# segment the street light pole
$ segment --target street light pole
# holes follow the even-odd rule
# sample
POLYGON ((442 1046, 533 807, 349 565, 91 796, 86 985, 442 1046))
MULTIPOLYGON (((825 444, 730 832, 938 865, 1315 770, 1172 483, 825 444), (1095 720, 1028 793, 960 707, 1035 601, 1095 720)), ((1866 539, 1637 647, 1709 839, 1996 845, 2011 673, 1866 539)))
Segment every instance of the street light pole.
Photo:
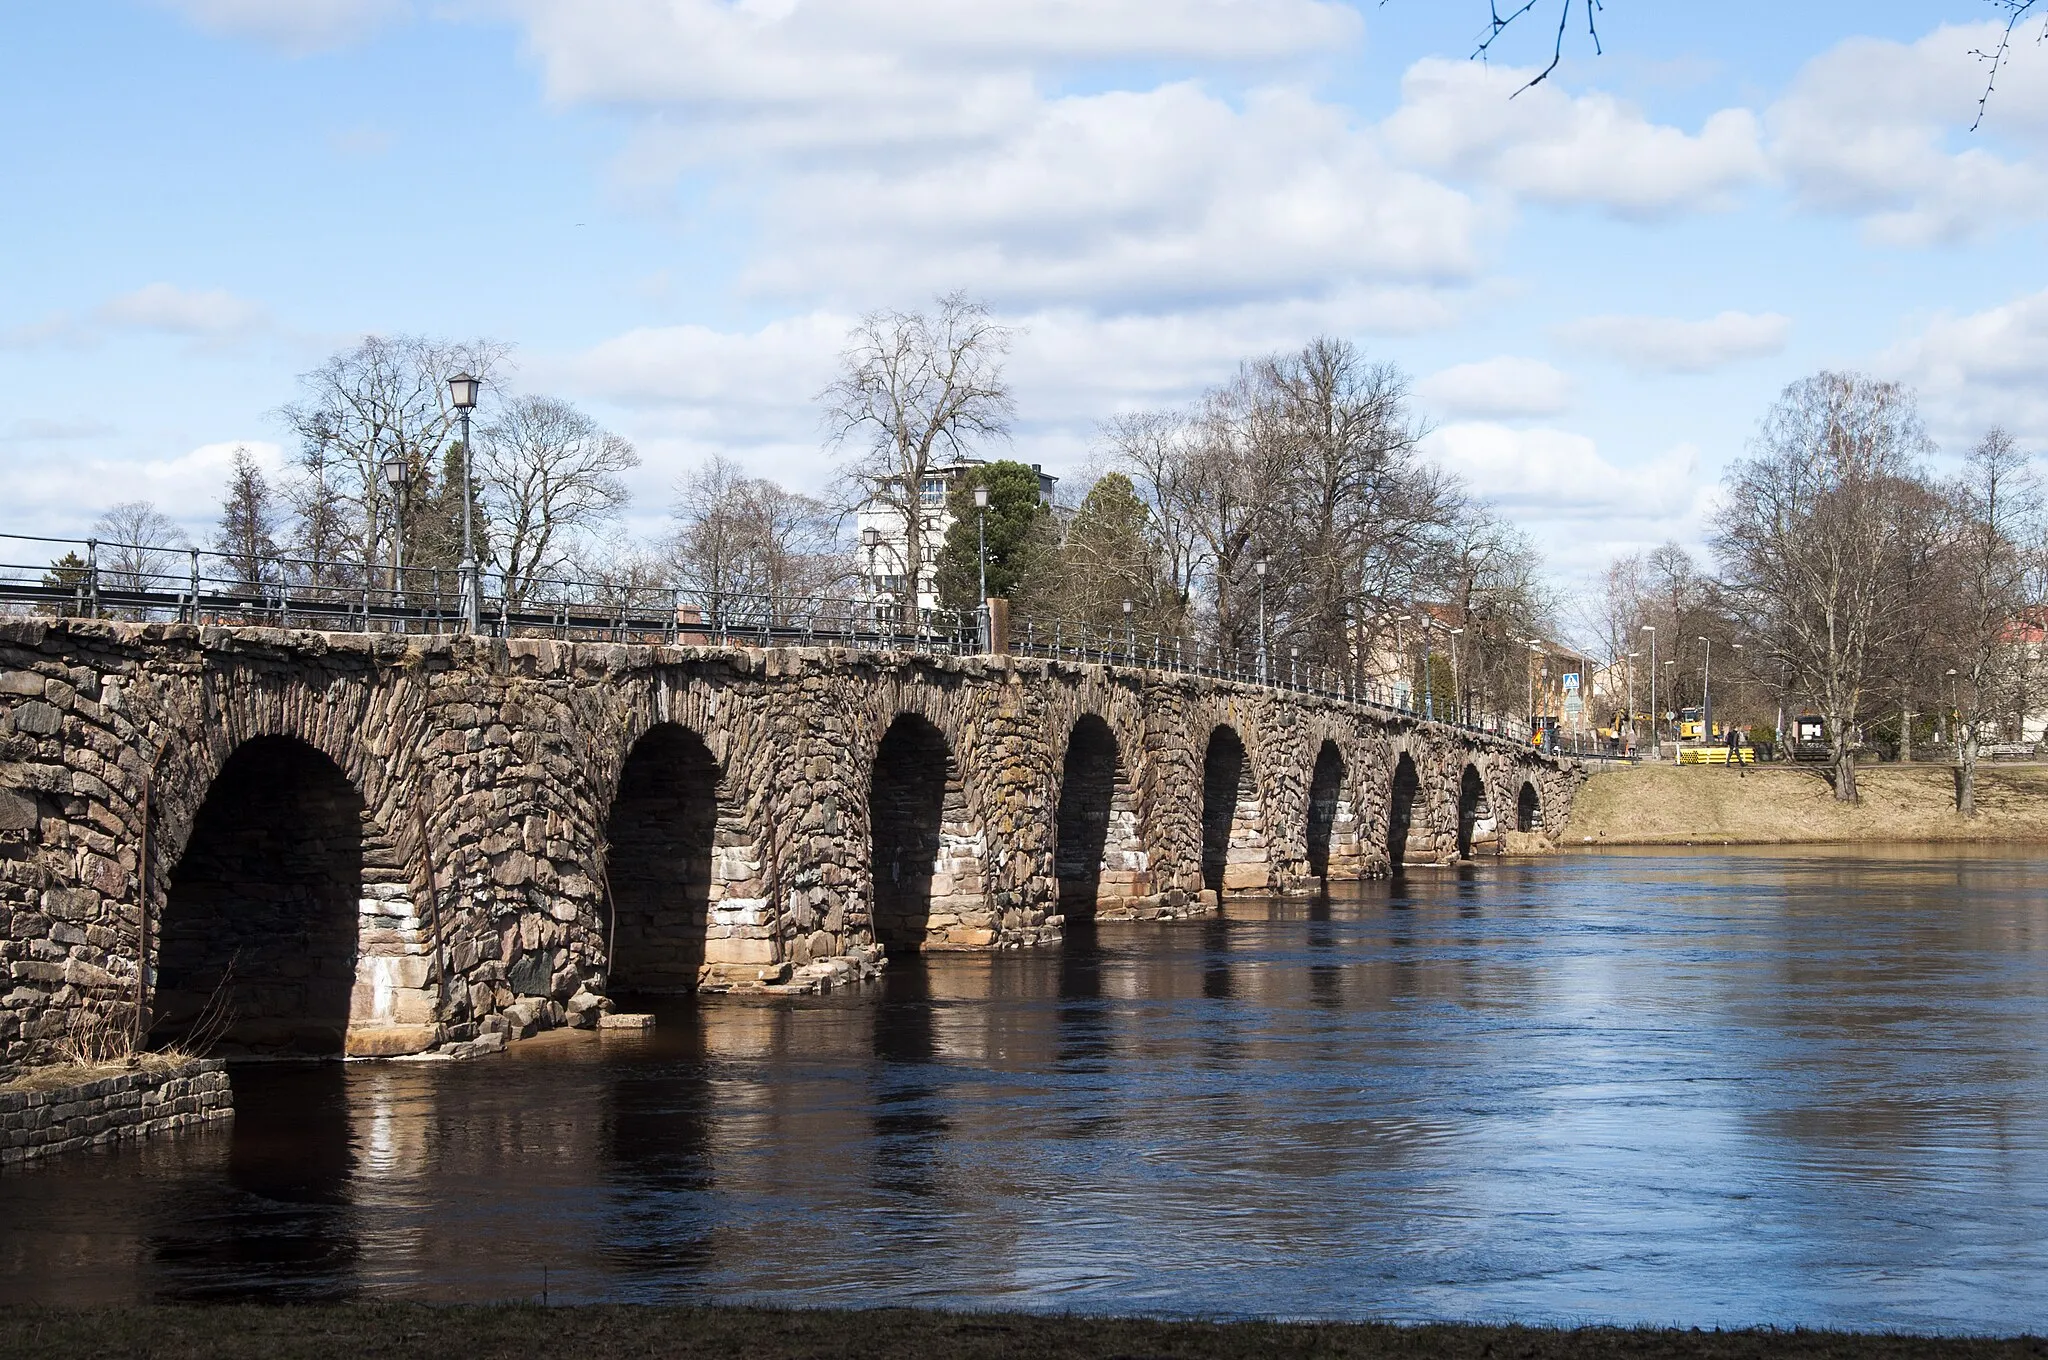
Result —
POLYGON ((987 484, 975 486, 974 499, 977 511, 977 526, 979 577, 979 598, 977 614, 980 637, 980 650, 987 651, 990 645, 990 621, 988 615, 988 599, 985 524, 989 495, 987 484))
POLYGON ((1451 658, 1453 673, 1453 720, 1470 724, 1469 705, 1463 693, 1460 670, 1458 640, 1465 628, 1461 627, 1449 629, 1451 658))
POLYGON ((403 458, 394 456, 385 460, 381 466, 384 479, 391 489, 394 501, 391 556, 391 596, 401 615, 401 629, 404 604, 403 581, 403 521, 407 464, 403 458))
POLYGON ((1425 715, 1428 720, 1434 721, 1434 691, 1432 671, 1432 615, 1425 611, 1422 615, 1425 643, 1423 677, 1425 696, 1425 715))
POLYGON ((1657 704, 1657 691, 1656 628, 1652 625, 1643 625, 1640 631, 1650 633, 1650 653, 1649 704, 1651 711, 1651 731, 1653 750, 1653 759, 1661 759, 1661 742, 1657 704))
POLYGON ((463 559, 460 568, 464 630, 473 633, 478 631, 480 620, 478 565, 475 555, 472 520, 473 486, 471 435, 471 413, 477 401, 481 381, 464 370, 448 380, 454 405, 459 413, 461 427, 463 484, 463 559))
POLYGON ((1702 726, 1703 740, 1710 743, 1714 740, 1710 685, 1711 671, 1711 639, 1702 636, 1698 638, 1705 646, 1705 656, 1703 668, 1702 715, 1702 726))
POLYGON ((1268 682, 1268 648, 1266 590, 1267 562, 1263 557, 1255 564, 1259 593, 1259 639, 1258 678, 1261 685, 1268 682))

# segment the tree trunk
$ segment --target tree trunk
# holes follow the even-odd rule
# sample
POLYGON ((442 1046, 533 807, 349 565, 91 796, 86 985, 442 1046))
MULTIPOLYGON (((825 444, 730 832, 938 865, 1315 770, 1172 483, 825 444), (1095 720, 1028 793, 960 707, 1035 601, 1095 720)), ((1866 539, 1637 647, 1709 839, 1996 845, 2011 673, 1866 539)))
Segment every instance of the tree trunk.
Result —
POLYGON ((1966 818, 1975 816, 1974 782, 1978 752, 1978 724, 1974 721, 1961 725, 1960 765, 1957 789, 1957 811, 1966 818))
POLYGON ((1854 803, 1858 801, 1854 760, 1847 723, 1837 721, 1832 724, 1835 794, 1837 802, 1854 803))
POLYGON ((1909 705, 1902 708, 1900 759, 1902 763, 1909 763, 1913 760, 1912 749, 1912 732, 1913 712, 1909 705))

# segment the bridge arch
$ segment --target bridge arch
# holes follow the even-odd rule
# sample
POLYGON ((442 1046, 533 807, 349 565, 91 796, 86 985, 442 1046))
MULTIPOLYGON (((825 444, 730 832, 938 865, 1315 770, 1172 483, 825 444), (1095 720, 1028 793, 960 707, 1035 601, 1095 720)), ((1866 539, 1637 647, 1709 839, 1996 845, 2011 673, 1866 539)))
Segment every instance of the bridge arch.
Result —
POLYGON ((373 975, 358 986, 359 915, 384 899, 365 897, 365 799, 334 760, 307 742, 288 736, 258 736, 237 745, 209 782, 169 874, 154 947, 153 1043, 217 1041, 227 1052, 341 1055, 352 1023, 391 1009, 391 993, 410 980, 417 991, 426 979, 373 975))
POLYGON ((1116 738, 1105 718, 1091 712, 1082 714, 1071 726, 1063 759, 1055 821, 1054 861, 1059 910, 1070 924, 1094 918, 1105 888, 1106 871, 1115 872, 1114 896, 1125 900, 1137 894, 1130 892, 1129 844, 1136 834, 1136 809, 1116 738), (1112 871, 1110 856, 1117 861, 1112 871))
POLYGON ((984 915, 981 838, 971 819, 960 764, 942 729, 921 713, 897 714, 878 744, 870 772, 868 799, 871 851, 872 925, 876 942, 892 957, 978 941, 958 932, 976 928, 962 923, 984 915))
POLYGON ((1397 874, 1404 868, 1414 820, 1416 802, 1420 789, 1420 779, 1414 758, 1407 750, 1397 750, 1390 788, 1386 848, 1390 872, 1397 874))
POLYGON ((1543 828, 1541 799, 1532 781, 1525 780, 1521 785, 1516 802, 1516 831, 1529 834, 1543 828))
POLYGON ((1202 887, 1219 893, 1269 887, 1269 870, 1260 785, 1250 751, 1235 725, 1220 723, 1211 729, 1204 749, 1202 795, 1202 887))
POLYGON ((1456 846, 1458 859, 1464 860, 1473 858, 1475 838, 1492 811, 1485 780, 1476 765, 1467 763, 1463 766, 1459 781, 1456 805, 1457 809, 1456 846))
POLYGON ((1349 831, 1351 820, 1349 803, 1345 797, 1346 763, 1336 741, 1326 738, 1320 745, 1309 783, 1306 835, 1306 856, 1309 875, 1326 885, 1331 875, 1332 841, 1341 815, 1349 831))
POLYGON ((677 993, 696 989, 706 962, 722 769, 704 739, 686 724, 657 721, 630 746, 619 772, 604 830, 611 915, 606 963, 610 990, 616 993, 677 993))

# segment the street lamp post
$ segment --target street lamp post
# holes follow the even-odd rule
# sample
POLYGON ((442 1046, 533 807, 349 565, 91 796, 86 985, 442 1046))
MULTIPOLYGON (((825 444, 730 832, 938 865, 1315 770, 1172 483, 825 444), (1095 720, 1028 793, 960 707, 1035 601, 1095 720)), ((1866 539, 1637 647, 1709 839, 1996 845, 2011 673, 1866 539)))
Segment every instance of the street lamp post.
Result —
POLYGON ((989 494, 987 486, 983 484, 974 488, 974 500, 977 511, 977 528, 979 575, 979 599, 977 614, 980 636, 980 650, 987 651, 991 641, 989 634, 988 600, 985 525, 989 494))
POLYGON ((404 458, 395 456, 384 460, 381 465, 382 475, 392 494, 394 503, 391 554, 391 598, 401 615, 400 626, 403 627, 402 615, 404 606, 403 579, 403 517, 405 506, 405 485, 407 478, 407 464, 404 458))
POLYGON ((877 569, 877 552, 881 537, 880 531, 872 526, 860 530, 860 540, 866 554, 868 591, 870 599, 871 624, 879 635, 881 629, 881 604, 882 588, 877 569))
POLYGON ((1423 678, 1425 705, 1425 715, 1428 720, 1434 721, 1434 691, 1432 669, 1433 650, 1432 645, 1432 615, 1425 611, 1422 616, 1424 635, 1424 655, 1423 678))
POLYGON ((1637 733, 1633 704, 1633 662, 1641 653, 1634 651, 1624 653, 1626 702, 1626 729, 1617 728, 1617 738, 1622 750, 1625 756, 1635 745, 1637 733))
POLYGON ((1255 565, 1259 594, 1259 637, 1258 678, 1261 685, 1268 682, 1268 644, 1266 594, 1267 560, 1262 558, 1255 565))
POLYGON ((1538 715, 1536 709, 1536 660, 1542 649, 1541 642, 1531 639, 1528 644, 1530 651, 1528 678, 1529 678, 1529 724, 1532 744, 1536 744, 1539 733, 1538 715))
POLYGON ((1714 738, 1712 715, 1710 682, 1711 676, 1711 640, 1703 636, 1698 638, 1705 646, 1703 673, 1702 706, 1702 732, 1704 741, 1711 743, 1714 738))
MULTIPOLYGON (((1650 633, 1650 649, 1649 706, 1651 710, 1651 731, 1653 750, 1652 759, 1661 759, 1661 742, 1657 704, 1657 691, 1656 628, 1652 625, 1643 625, 1640 631, 1650 633)), ((1630 721, 1633 725, 1633 713, 1630 721)))
POLYGON ((1470 724, 1469 703, 1463 693, 1460 668, 1458 641, 1464 630, 1463 626, 1449 629, 1451 658, 1453 674, 1453 720, 1470 724))
POLYGON ((1124 619, 1126 634, 1126 662, 1131 661, 1135 656, 1135 649, 1133 615, 1133 602, 1127 598, 1122 601, 1122 611, 1124 619))
POLYGON ((461 427, 463 483, 463 559, 460 568, 464 630, 473 633, 478 630, 480 615, 478 563, 475 557, 472 518, 473 486, 471 435, 471 413, 477 402, 481 381, 464 370, 448 380, 453 404, 459 413, 461 427))

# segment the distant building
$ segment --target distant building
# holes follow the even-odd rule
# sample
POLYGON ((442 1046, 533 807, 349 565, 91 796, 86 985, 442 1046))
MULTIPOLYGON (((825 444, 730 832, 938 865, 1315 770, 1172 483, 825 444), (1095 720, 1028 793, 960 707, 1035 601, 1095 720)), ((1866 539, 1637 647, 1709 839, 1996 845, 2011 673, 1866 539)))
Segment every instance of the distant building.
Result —
MULTIPOLYGON (((870 499, 855 511, 859 559, 871 593, 879 604, 905 604, 908 553, 906 528, 902 516, 892 507, 870 499)), ((971 470, 987 465, 988 459, 963 459, 931 470, 919 486, 919 500, 928 516, 924 525, 919 609, 930 610, 939 608, 933 565, 955 520, 949 508, 951 494, 971 470)), ((1041 502, 1050 505, 1058 478, 1031 464, 1038 477, 1041 502)))

